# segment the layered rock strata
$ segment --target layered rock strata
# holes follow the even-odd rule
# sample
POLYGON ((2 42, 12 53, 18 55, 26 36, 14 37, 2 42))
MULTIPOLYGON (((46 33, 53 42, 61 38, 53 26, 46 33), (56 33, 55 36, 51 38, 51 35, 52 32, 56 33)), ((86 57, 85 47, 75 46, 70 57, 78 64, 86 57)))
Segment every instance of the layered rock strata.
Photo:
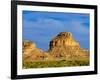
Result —
POLYGON ((73 38, 72 33, 68 32, 62 32, 60 33, 59 33, 56 37, 51 40, 49 46, 49 50, 46 52, 36 47, 35 43, 30 41, 23 41, 23 60, 30 61, 46 60, 58 60, 62 59, 66 60, 71 59, 84 59, 84 58, 88 59, 89 57, 89 51, 82 48, 81 48, 79 43, 73 38))

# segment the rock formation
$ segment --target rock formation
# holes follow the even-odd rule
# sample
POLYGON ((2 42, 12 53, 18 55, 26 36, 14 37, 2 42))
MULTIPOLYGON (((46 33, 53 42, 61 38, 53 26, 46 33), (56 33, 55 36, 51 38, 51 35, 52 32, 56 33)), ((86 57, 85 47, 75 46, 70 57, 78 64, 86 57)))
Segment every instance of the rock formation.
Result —
POLYGON ((36 47, 35 43, 30 41, 23 41, 23 52, 24 54, 28 54, 32 52, 36 47))
POLYGON ((54 48, 55 47, 69 46, 76 47, 80 47, 79 43, 77 41, 76 42, 72 36, 73 35, 69 32, 61 32, 61 33, 57 35, 54 39, 50 41, 50 49, 54 48))
POLYGON ((28 41, 23 41, 23 60, 29 61, 42 60, 47 59, 45 58, 49 55, 47 53, 42 50, 38 48, 36 48, 36 46, 34 42, 28 41))
POLYGON ((59 58, 57 59, 63 59, 61 58, 66 59, 70 59, 75 58, 73 59, 77 58, 76 59, 80 58, 78 59, 83 58, 88 58, 89 56, 89 52, 84 49, 81 48, 79 43, 75 40, 70 32, 62 32, 59 34, 54 38, 50 41, 50 47, 49 52, 55 59, 59 58))
POLYGON ((62 59, 66 60, 71 59, 84 59, 84 58, 88 59, 89 57, 89 51, 86 50, 81 48, 79 43, 75 40, 70 32, 62 32, 60 33, 54 38, 50 41, 49 50, 46 52, 38 48, 36 48, 36 46, 34 42, 28 41, 23 41, 23 60, 29 61, 44 60, 58 60, 62 59))

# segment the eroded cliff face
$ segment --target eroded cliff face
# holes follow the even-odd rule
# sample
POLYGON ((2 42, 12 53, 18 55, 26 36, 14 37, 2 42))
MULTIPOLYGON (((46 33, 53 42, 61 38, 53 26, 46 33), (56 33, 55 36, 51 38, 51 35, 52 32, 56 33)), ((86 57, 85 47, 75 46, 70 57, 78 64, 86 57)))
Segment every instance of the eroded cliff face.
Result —
POLYGON ((36 46, 34 42, 27 41, 23 41, 23 60, 29 61, 44 60, 56 60, 65 59, 63 60, 72 59, 84 59, 84 58, 88 59, 89 57, 89 51, 86 50, 81 48, 79 43, 75 40, 70 32, 62 32, 60 33, 54 38, 50 41, 49 50, 46 52, 38 48, 36 48, 36 46))
POLYGON ((57 47, 65 47, 69 46, 74 47, 80 47, 79 43, 75 40, 74 39, 71 33, 69 32, 62 32, 55 37, 55 38, 50 41, 50 49, 57 47))
POLYGON ((31 61, 42 60, 46 59, 47 55, 48 56, 47 52, 45 52, 42 50, 36 47, 35 43, 30 41, 23 41, 23 60, 27 61, 31 61))
POLYGON ((50 48, 48 52, 56 59, 56 58, 60 59, 64 58, 65 59, 71 59, 75 58, 73 59, 88 58, 89 56, 89 52, 86 50, 81 48, 79 43, 75 40, 70 32, 62 32, 60 33, 54 38, 50 41, 50 48))
POLYGON ((26 55, 30 53, 35 49, 36 49, 36 46, 34 42, 28 41, 23 41, 23 54, 27 54, 26 55))

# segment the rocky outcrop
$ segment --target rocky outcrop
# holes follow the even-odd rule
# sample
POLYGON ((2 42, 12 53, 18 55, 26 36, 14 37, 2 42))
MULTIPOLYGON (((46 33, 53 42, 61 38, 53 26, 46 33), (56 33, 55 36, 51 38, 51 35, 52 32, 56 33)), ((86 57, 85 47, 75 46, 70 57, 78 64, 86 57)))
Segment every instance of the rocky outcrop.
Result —
POLYGON ((35 48, 36 50, 36 46, 34 42, 28 41, 24 40, 26 41, 23 41, 23 54, 27 54, 31 53, 35 48))
POLYGON ((48 46, 50 46, 49 53, 55 58, 62 59, 62 58, 66 59, 70 59, 75 58, 73 59, 77 58, 75 59, 82 58, 88 58, 89 56, 89 52, 84 49, 81 48, 79 43, 75 40, 70 32, 62 32, 60 33, 54 38, 50 41, 50 45, 48 46))
POLYGON ((38 48, 36 48, 36 46, 34 42, 28 41, 23 41, 23 60, 28 61, 42 60, 47 59, 45 58, 49 55, 47 53, 42 50, 38 48))
POLYGON ((76 47, 80 47, 79 43, 75 40, 74 39, 71 33, 69 32, 62 32, 55 37, 55 38, 50 41, 50 49, 55 48, 53 47, 58 47, 69 46, 76 47))
POLYGON ((72 33, 68 32, 62 32, 60 33, 54 38, 50 41, 49 50, 46 52, 38 48, 37 48, 35 43, 30 41, 23 41, 23 60, 27 61, 31 61, 44 60, 56 60, 65 59, 63 60, 72 59, 84 59, 84 58, 88 59, 89 57, 89 51, 86 50, 80 47, 80 44, 73 38, 72 33))

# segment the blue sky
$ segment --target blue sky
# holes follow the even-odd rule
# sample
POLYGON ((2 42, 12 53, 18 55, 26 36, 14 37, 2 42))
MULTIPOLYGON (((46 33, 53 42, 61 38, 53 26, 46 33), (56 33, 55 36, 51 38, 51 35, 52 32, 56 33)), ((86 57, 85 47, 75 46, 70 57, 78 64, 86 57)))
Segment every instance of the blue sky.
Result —
POLYGON ((89 41, 89 37, 90 21, 89 14, 75 13, 69 13, 65 12, 67 13, 57 12, 47 12, 31 11, 23 11, 23 17, 22 15, 23 19, 22 18, 23 22, 23 40, 29 40, 35 42, 37 47, 42 49, 44 50, 48 50, 49 46, 49 44, 50 40, 56 36, 59 32, 70 32, 72 33, 74 38, 80 43, 81 47, 89 50, 90 46, 89 41))

